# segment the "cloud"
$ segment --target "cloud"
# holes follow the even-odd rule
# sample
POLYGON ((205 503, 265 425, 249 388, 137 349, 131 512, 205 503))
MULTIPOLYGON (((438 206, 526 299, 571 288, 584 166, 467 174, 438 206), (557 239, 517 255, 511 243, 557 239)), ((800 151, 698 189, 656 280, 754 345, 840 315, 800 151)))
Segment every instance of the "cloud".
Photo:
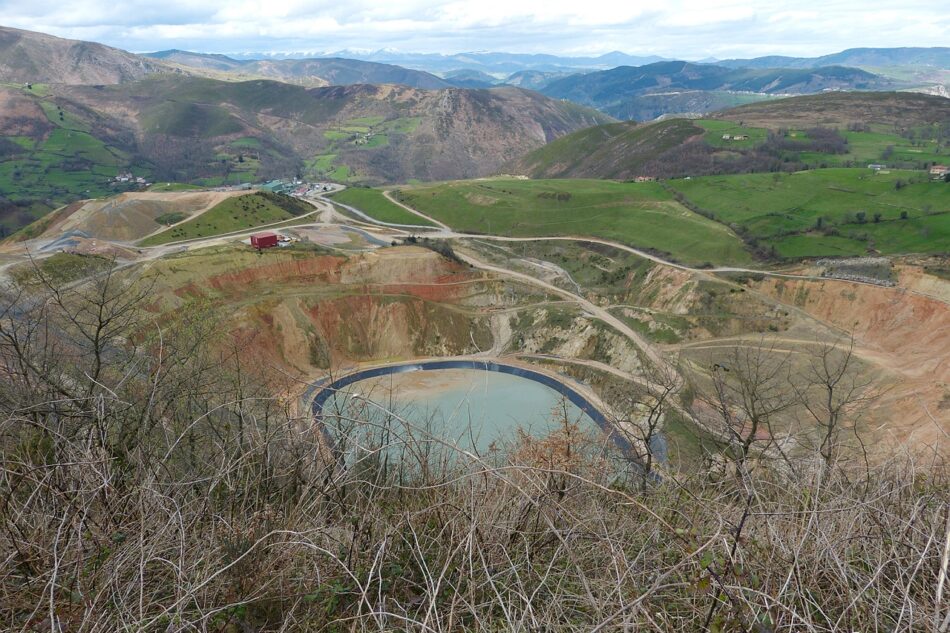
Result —
POLYGON ((92 39, 138 52, 172 48, 183 48, 212 52, 292 52, 390 48, 416 52, 460 52, 471 50, 589 54, 620 50, 630 53, 690 58, 783 54, 815 56, 855 46, 946 46, 950 32, 950 12, 941 12, 933 2, 880 0, 801 0, 797 2, 750 0, 672 0, 662 3, 639 0, 479 0, 326 1, 290 0, 163 0, 127 0, 121 4, 104 0, 75 0, 71 2, 0 0, 0 16, 4 24, 79 39, 92 39))

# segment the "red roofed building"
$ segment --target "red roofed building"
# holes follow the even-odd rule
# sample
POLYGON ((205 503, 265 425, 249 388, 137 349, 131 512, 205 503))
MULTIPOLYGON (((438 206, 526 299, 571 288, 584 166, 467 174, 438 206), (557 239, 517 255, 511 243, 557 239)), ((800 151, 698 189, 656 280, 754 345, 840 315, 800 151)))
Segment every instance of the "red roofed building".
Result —
POLYGON ((271 232, 262 232, 260 233, 252 234, 250 239, 252 247, 259 249, 275 247, 278 245, 278 234, 271 232))

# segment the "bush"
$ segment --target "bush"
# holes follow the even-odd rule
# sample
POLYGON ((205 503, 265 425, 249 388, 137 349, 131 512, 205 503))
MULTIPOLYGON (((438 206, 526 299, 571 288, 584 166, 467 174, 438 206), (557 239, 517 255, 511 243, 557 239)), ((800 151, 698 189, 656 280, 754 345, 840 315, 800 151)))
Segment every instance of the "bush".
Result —
POLYGON ((543 199, 551 199, 556 200, 560 202, 565 202, 571 200, 572 194, 569 192, 558 191, 560 192, 542 192, 537 195, 538 198, 543 199))
POLYGON ((188 214, 180 212, 170 212, 157 216, 154 222, 167 226, 178 223, 188 218, 188 214))
POLYGON ((420 246, 431 250, 456 263, 464 263, 455 252, 452 246, 448 240, 442 240, 438 239, 434 240, 427 237, 420 238, 414 235, 411 235, 404 239, 404 243, 420 246))
MULTIPOLYGON (((0 568, 0 615, 5 629, 69 631, 524 630, 529 620, 533 630, 927 631, 946 607, 935 600, 946 524, 948 479, 940 464, 893 461, 855 470, 845 463, 815 469, 805 459, 793 469, 763 453, 748 470, 718 453, 693 473, 665 464, 662 478, 641 490, 637 465, 598 434, 583 431, 564 417, 547 437, 522 436, 486 455, 464 454, 432 443, 420 428, 418 438, 398 436, 358 413, 329 442, 282 397, 300 386, 260 361, 251 338, 220 338, 221 324, 201 305, 179 311, 173 327, 158 327, 147 307, 152 298, 148 281, 107 278, 88 288, 75 288, 22 300, 16 288, 5 289, 0 309, 19 318, 0 322, 0 361, 13 368, 0 383, 0 547, 6 564, 0 568)), ((313 358, 322 358, 322 344, 313 341, 313 358)))

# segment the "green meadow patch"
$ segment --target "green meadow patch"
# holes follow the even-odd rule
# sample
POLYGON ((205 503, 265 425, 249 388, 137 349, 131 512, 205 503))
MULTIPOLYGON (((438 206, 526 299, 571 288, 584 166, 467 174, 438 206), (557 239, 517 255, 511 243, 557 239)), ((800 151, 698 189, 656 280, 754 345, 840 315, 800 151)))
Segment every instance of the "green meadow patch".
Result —
POLYGON ((256 192, 251 194, 226 199, 211 209, 195 217, 191 220, 145 239, 140 244, 145 247, 176 241, 213 236, 275 223, 294 218, 314 210, 309 204, 288 196, 264 192, 256 192))
POLYGON ((730 226, 754 242, 760 242, 784 257, 859 255, 873 249, 882 253, 927 253, 946 252, 950 246, 950 184, 930 181, 923 172, 893 170, 886 173, 863 169, 824 169, 786 174, 753 174, 707 177, 669 181, 669 186, 683 195, 691 207, 730 226))
POLYGON ((388 200, 380 189, 375 189, 356 187, 351 187, 333 195, 332 199, 357 209, 379 221, 400 224, 405 224, 425 226, 432 226, 432 224, 419 216, 408 211, 388 200))
POLYGON ((706 143, 715 147, 750 149, 765 142, 767 135, 767 130, 763 128, 752 128, 740 125, 736 122, 711 119, 699 119, 692 122, 707 131, 702 138, 706 143), (722 138, 728 135, 728 139, 722 138))
POLYGON ((461 231, 525 237, 534 236, 560 236, 599 237, 662 253, 676 260, 697 265, 708 263, 747 263, 752 259, 740 240, 727 227, 692 212, 680 205, 658 183, 625 183, 595 180, 550 180, 482 179, 400 189, 398 195, 403 202, 461 231))

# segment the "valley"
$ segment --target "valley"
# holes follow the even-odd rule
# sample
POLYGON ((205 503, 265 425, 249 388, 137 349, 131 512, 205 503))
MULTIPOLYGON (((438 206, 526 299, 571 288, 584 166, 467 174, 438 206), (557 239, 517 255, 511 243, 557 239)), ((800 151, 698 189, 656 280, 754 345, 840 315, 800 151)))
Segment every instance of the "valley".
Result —
MULTIPOLYGON (((677 203, 657 184, 489 179, 445 186, 401 188, 392 194, 370 189, 316 189, 296 218, 267 218, 292 241, 290 248, 255 254, 246 244, 255 224, 214 226, 214 215, 261 194, 233 191, 209 207, 207 193, 125 194, 124 213, 105 225, 94 221, 113 204, 67 208, 40 235, 4 245, 6 269, 16 276, 26 250, 53 259, 64 246, 79 259, 56 266, 85 266, 87 258, 116 258, 125 274, 155 276, 158 292, 152 309, 169 316, 198 304, 224 316, 222 331, 303 384, 331 372, 427 358, 477 358, 551 371, 612 409, 617 381, 639 384, 647 367, 673 367, 687 383, 707 381, 709 369, 742 344, 796 357, 823 345, 851 345, 862 375, 886 395, 863 419, 868 439, 897 441, 910 450, 941 445, 945 427, 935 421, 950 396, 942 321, 949 318, 950 288, 925 255, 902 257, 863 282, 833 263, 757 264, 736 235, 677 203), (131 209, 150 211, 153 225, 172 208, 196 209, 171 229, 118 229, 132 220, 131 209), (914 353, 896 343, 918 325, 935 334, 914 353), (670 257, 668 244, 682 244, 692 230, 697 239, 678 263, 670 257), (675 223, 669 236, 652 232, 656 213, 675 223), (193 235, 186 227, 203 221, 213 235, 193 235), (618 232, 617 213, 629 215, 628 232, 618 232), (901 410, 901 425, 882 422, 901 410), (591 222, 606 212, 605 228, 591 222), (900 304, 908 311, 907 316, 888 307, 900 304), (580 214, 583 223, 559 220, 580 214), (55 236, 74 235, 68 246, 55 236)), ((695 415, 686 401, 678 422, 670 424, 670 453, 692 464, 700 458, 695 415)), ((807 445, 808 426, 792 429, 797 413, 782 424, 783 431, 807 445)))
MULTIPOLYGON (((106 93, 112 125, 140 145, 143 133, 184 142, 164 147, 167 160, 184 168, 177 153, 197 144, 227 152, 228 175, 160 185, 71 203, 24 227, 0 247, 0 266, 16 279, 27 279, 29 266, 66 284, 113 269, 125 276, 157 275, 158 313, 170 315, 197 301, 228 317, 222 327, 296 380, 308 383, 327 373, 427 358, 478 358, 553 371, 615 412, 618 384, 648 385, 643 373, 673 371, 679 388, 707 389, 725 355, 755 348, 793 368, 795 358, 848 343, 866 388, 889 394, 863 420, 868 429, 905 436, 908 451, 941 444, 945 430, 933 416, 948 398, 941 343, 932 342, 928 376, 915 375, 862 320, 885 309, 859 310, 853 323, 836 318, 854 303, 888 306, 891 296, 909 296, 937 320, 944 318, 947 295, 942 257, 950 246, 950 188, 927 172, 948 147, 944 99, 920 95, 857 93, 802 97, 735 108, 707 118, 598 124, 597 115, 574 106, 541 104, 522 90, 423 92, 395 86, 358 86, 309 89, 280 84, 155 76, 97 88, 78 86, 10 88, 10 97, 27 116, 8 123, 41 136, 59 130, 85 138, 108 129, 88 118, 106 93), (527 176, 497 176, 423 182, 385 166, 390 185, 368 187, 355 156, 388 153, 415 137, 430 150, 433 120, 479 120, 483 98, 534 102, 563 125, 545 145, 512 161, 490 150, 496 167, 527 176), (325 179, 326 184, 248 184, 280 167, 284 150, 295 170, 325 179), (266 230, 280 234, 284 248, 247 257, 249 235, 266 230), (903 425, 876 424, 908 406, 903 425), (312 160, 299 163, 301 143, 312 143, 312 160), (427 110, 438 94, 440 115, 427 110)), ((689 449, 669 448, 690 464, 717 447, 694 441, 710 434, 701 406, 688 400, 677 401, 668 426, 689 449)), ((802 447, 815 440, 797 405, 776 426, 776 440, 802 447)), ((457 148, 474 129, 466 122, 443 150, 459 166, 457 148)), ((464 150, 485 161, 486 150, 475 143, 464 150)))
POLYGON ((463 178, 487 175, 526 149, 588 125, 610 120, 600 113, 514 88, 469 91, 456 89, 429 91, 394 85, 306 88, 268 81, 226 82, 203 78, 155 77, 113 86, 0 87, 0 100, 12 107, 0 109, 0 134, 5 135, 0 153, 0 222, 8 233, 67 201, 143 187, 135 182, 185 182, 207 187, 234 185, 297 175, 355 183, 376 184, 395 180, 463 178), (132 183, 117 181, 124 172, 133 175, 132 183))
MULTIPOLYGON (((648 53, 572 53, 578 24, 601 52, 618 36, 634 41, 633 17, 546 6, 543 21, 525 7, 436 6, 400 7, 197 7, 184 4, 115 18, 122 25, 76 26, 56 33, 110 32, 149 54, 0 26, 0 560, 0 630, 72 632, 482 631, 945 632, 950 542, 950 109, 948 48, 843 48, 837 53, 803 44, 752 57, 802 15, 757 7, 754 19, 655 9, 634 12, 658 45, 667 31, 702 39, 731 24, 709 52, 691 45, 689 61, 648 53), (525 25, 518 47, 542 46, 561 20, 572 23, 559 53, 460 52, 467 41, 437 26, 446 21, 487 40, 525 25), (346 49, 342 45, 411 29, 413 41, 442 52, 346 49), (286 40, 269 41, 276 19, 286 40)), ((855 25, 881 19, 869 9, 855 25)))

